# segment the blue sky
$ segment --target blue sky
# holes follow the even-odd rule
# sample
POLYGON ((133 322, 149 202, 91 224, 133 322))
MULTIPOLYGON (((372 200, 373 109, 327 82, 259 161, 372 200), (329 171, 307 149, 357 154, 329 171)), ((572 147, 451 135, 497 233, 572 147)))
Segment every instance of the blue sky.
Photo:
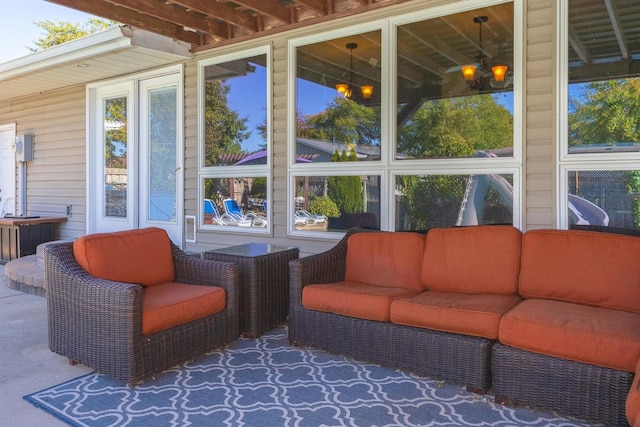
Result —
POLYGON ((0 15, 0 38, 3 42, 0 51, 0 64, 14 59, 25 56, 32 52, 27 48, 34 46, 34 40, 43 35, 42 31, 34 24, 35 21, 46 20, 61 20, 76 23, 85 23, 91 16, 66 7, 61 6, 42 0, 20 0, 9 6, 5 4, 0 15))

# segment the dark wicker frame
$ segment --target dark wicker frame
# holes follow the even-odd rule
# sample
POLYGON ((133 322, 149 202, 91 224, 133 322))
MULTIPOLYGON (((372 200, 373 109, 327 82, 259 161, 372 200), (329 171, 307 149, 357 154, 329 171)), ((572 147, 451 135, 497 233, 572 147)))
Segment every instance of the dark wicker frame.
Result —
POLYGON ((610 426, 628 426, 625 414, 625 402, 635 373, 607 368, 563 359, 527 351, 496 343, 493 347, 493 384, 496 402, 509 405, 521 405, 554 411, 571 416, 604 424, 610 426))
POLYGON ((314 347, 363 361, 406 370, 424 376, 463 384, 474 391, 483 392, 490 388, 491 374, 491 340, 481 338, 397 325, 390 322, 373 321, 306 309, 301 305, 302 290, 306 284, 329 283, 343 281, 345 276, 347 240, 353 233, 362 231, 351 230, 332 248, 325 252, 289 262, 290 278, 289 340, 293 345, 314 347))
POLYGON ((142 334, 142 304, 143 288, 138 285, 100 279, 90 275, 75 261, 71 242, 48 245, 45 251, 45 279, 47 283, 47 296, 49 347, 53 352, 90 367, 117 380, 134 385, 151 375, 193 358, 210 350, 224 346, 239 337, 239 304, 238 293, 239 275, 238 266, 234 264, 204 260, 188 255, 172 244, 172 249, 175 271, 174 282, 223 287, 226 291, 227 305, 222 312, 161 331, 146 335, 142 334))

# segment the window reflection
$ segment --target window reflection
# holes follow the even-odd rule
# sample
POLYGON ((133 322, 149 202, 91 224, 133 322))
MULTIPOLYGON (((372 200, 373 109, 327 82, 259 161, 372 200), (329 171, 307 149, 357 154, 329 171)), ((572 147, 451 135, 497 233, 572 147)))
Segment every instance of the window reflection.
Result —
POLYGON ((396 231, 425 230, 436 227, 447 227, 492 224, 513 224, 513 175, 480 174, 478 175, 415 175, 397 176, 396 181, 396 231))
POLYGON ((334 153, 353 150, 357 155, 347 161, 380 160, 380 124, 381 64, 381 31, 370 32, 297 47, 296 53, 297 66, 296 85, 296 147, 296 163, 315 162, 330 162, 334 153))
POLYGON ((267 78, 266 55, 258 55, 252 57, 211 65, 204 67, 205 84, 204 89, 204 166, 224 166, 258 164, 267 164, 268 148, 267 139, 268 131, 266 115, 267 109, 267 78))
POLYGON ((295 177, 294 216, 294 226, 295 230, 314 231, 344 231, 354 227, 372 229, 380 229, 380 176, 352 175, 350 176, 301 176, 295 177))
POLYGON ((103 216, 125 218, 127 214, 127 176, 128 144, 127 115, 127 96, 122 96, 104 99, 104 149, 105 153, 104 198, 105 211, 103 216))
POLYGON ((204 193, 202 208, 203 225, 255 228, 266 228, 268 224, 267 216, 268 208, 266 196, 267 192, 267 177, 255 177, 205 178, 203 183, 204 193))

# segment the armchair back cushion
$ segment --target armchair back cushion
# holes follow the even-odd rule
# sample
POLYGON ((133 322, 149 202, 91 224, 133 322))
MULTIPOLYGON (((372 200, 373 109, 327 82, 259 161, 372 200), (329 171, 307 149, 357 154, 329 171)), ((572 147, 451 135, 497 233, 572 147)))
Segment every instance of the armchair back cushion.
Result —
POLYGON ((430 290, 455 292, 511 295, 517 293, 522 237, 521 231, 511 226, 475 226, 465 227, 430 229, 426 238, 421 277, 424 287, 430 290))
POLYGON ((631 312, 640 314, 640 238, 615 234, 572 230, 531 230, 524 234, 522 254, 522 266, 520 274, 519 293, 525 298, 540 298, 579 303, 631 312))
POLYGON ((408 232, 363 232, 354 234, 348 238, 347 245, 345 281, 358 282, 387 287, 396 287, 419 291, 425 290, 420 281, 420 267, 424 245, 424 235, 408 232))
POLYGON ((111 233, 101 233, 86 235, 75 240, 73 246, 73 254, 79 265, 90 274, 101 279, 151 286, 174 281, 174 267, 170 240, 165 230, 159 228, 151 227, 142 229, 129 230, 111 233))

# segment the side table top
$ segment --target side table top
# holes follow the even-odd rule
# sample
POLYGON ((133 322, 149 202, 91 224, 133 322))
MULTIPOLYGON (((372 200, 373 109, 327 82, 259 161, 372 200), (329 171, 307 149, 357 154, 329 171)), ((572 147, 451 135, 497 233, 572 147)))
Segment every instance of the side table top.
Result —
POLYGON ((206 252, 239 256, 250 257, 256 257, 292 250, 299 248, 292 246, 277 245, 266 243, 248 243, 245 244, 233 246, 207 251, 206 252))

